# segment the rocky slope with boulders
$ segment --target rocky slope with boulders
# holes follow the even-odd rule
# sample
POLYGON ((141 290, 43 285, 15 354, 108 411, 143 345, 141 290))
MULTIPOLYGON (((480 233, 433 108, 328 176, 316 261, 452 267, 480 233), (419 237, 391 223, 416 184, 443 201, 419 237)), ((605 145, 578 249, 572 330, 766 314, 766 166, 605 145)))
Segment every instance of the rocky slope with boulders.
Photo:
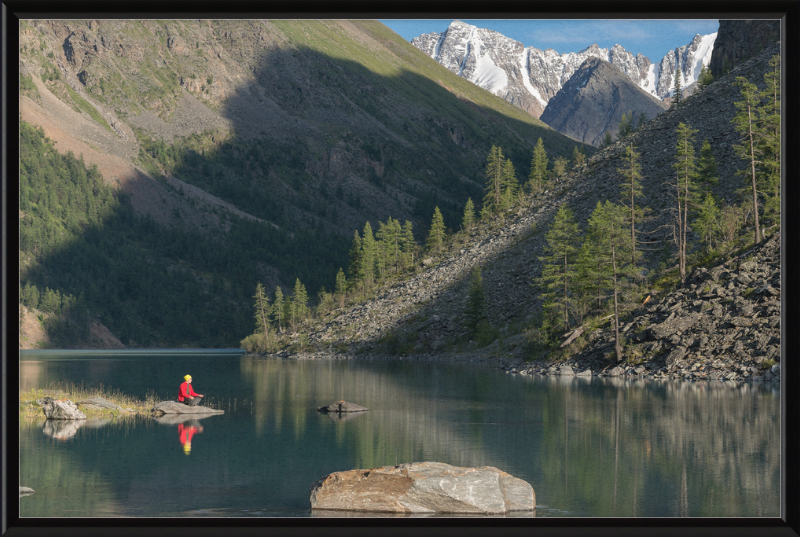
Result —
POLYGON ((634 364, 624 363, 618 364, 609 359, 614 347, 613 330, 597 330, 589 335, 589 346, 559 365, 538 362, 522 366, 506 365, 508 371, 521 374, 565 375, 684 379, 778 381, 780 377, 781 335, 781 311, 780 232, 776 232, 754 249, 710 269, 698 267, 688 276, 684 287, 662 297, 654 296, 631 314, 632 318, 621 325, 621 334, 632 344, 629 352, 637 357, 634 364))
MULTIPOLYGON (((640 204, 652 208, 650 217, 642 222, 640 231, 648 234, 653 251, 674 252, 671 223, 672 189, 670 185, 677 124, 685 121, 698 130, 696 145, 709 138, 721 178, 715 192, 723 200, 735 201, 742 179, 737 174, 746 164, 732 153, 739 136, 730 121, 736 112, 734 102, 739 99, 738 90, 732 83, 738 75, 760 83, 772 55, 778 53, 777 45, 735 69, 678 106, 671 108, 622 141, 602 149, 583 166, 572 170, 548 191, 507 217, 504 223, 483 222, 464 240, 440 257, 423 260, 424 269, 408 279, 381 288, 373 298, 340 311, 312 327, 307 341, 318 357, 346 358, 355 353, 376 358, 400 355, 412 359, 459 358, 513 364, 526 356, 524 327, 529 326, 541 308, 541 300, 531 283, 539 276, 547 229, 562 202, 572 208, 581 226, 599 201, 618 199, 620 178, 617 171, 626 145, 633 144, 641 152, 644 198, 640 204), (491 324, 499 329, 500 338, 487 347, 479 349, 474 341, 455 356, 453 344, 468 333, 463 321, 472 267, 482 267, 486 311, 491 324)), ((702 308, 706 298, 712 310, 737 319, 748 317, 749 303, 763 304, 767 326, 759 321, 758 330, 772 330, 765 341, 754 327, 739 326, 725 342, 707 333, 708 340, 682 344, 687 350, 683 356, 674 355, 663 375, 681 374, 684 362, 690 370, 698 361, 704 367, 706 357, 725 354, 723 342, 745 352, 757 341, 755 351, 769 354, 727 354, 726 363, 735 364, 737 375, 744 375, 740 367, 758 367, 757 358, 779 359, 779 327, 771 326, 779 314, 780 302, 772 294, 779 286, 779 254, 764 254, 764 261, 735 268, 734 281, 726 281, 722 271, 711 270, 703 281, 696 272, 686 288, 677 291, 673 298, 660 297, 647 308, 674 308, 647 312, 651 324, 671 323, 676 318, 683 318, 679 297, 691 295, 692 308, 702 308), (753 281, 746 296, 747 286, 738 287, 749 278, 753 281)), ((660 353, 677 332, 664 333, 664 343, 658 330, 647 332, 641 342, 652 344, 638 352, 663 359, 660 353)), ((606 358, 601 369, 598 356, 587 349, 577 370, 605 371, 617 366, 606 358)), ((674 253, 647 256, 642 273, 650 274, 659 263, 675 263, 674 253)), ((638 321, 625 330, 626 337, 642 328, 638 321)), ((691 330, 704 331, 708 324, 698 323, 691 330)), ((728 325, 718 327, 726 337, 728 325)), ((698 240, 690 232, 689 243, 698 240)), ((769 244, 778 246, 779 236, 769 244)))

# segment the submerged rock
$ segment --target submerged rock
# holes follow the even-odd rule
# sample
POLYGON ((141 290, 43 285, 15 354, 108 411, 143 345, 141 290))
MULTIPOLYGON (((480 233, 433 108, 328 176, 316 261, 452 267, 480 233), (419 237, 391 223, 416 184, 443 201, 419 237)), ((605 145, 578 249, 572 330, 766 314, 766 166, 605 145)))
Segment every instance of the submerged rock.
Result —
POLYGON ((494 467, 457 467, 437 462, 418 462, 365 470, 361 469, 333 473, 318 480, 312 484, 310 492, 311 509, 405 513, 503 514, 513 511, 532 511, 535 507, 535 494, 530 484, 494 467))
POLYGON ((327 406, 318 407, 317 410, 321 412, 358 412, 367 411, 368 408, 352 403, 343 400, 341 401, 336 401, 327 406))
POLYGON ((190 406, 181 402, 173 401, 163 401, 158 403, 152 408, 151 413, 156 415, 165 414, 224 414, 223 410, 209 408, 200 405, 196 406, 190 406))
POLYGON ((86 415, 78 409, 74 402, 67 400, 56 400, 49 397, 42 398, 42 409, 47 419, 64 420, 81 420, 86 419, 86 415))

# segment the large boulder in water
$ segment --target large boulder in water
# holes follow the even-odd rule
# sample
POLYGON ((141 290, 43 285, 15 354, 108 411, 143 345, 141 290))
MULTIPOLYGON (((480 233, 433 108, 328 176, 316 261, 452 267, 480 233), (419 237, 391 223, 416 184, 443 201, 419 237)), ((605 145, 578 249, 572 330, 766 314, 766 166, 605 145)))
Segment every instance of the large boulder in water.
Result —
POLYGON ((437 462, 420 462, 362 470, 353 470, 333 473, 314 482, 311 487, 310 500, 312 509, 425 514, 444 513, 485 515, 490 514, 504 514, 514 511, 532 511, 535 507, 535 494, 530 484, 494 467, 457 467, 437 462))
POLYGON ((46 397, 42 399, 42 409, 47 419, 70 420, 81 420, 86 419, 86 415, 78 409, 76 405, 72 401, 64 399, 62 400, 56 400, 50 397, 46 397))
POLYGON ((341 401, 336 401, 327 406, 319 407, 316 409, 321 412, 358 412, 367 411, 368 408, 352 403, 346 401, 340 400, 341 401))
POLYGON ((155 415, 168 414, 223 414, 224 410, 214 409, 198 405, 199 406, 190 406, 181 402, 173 401, 163 401, 158 403, 152 408, 151 413, 155 415))

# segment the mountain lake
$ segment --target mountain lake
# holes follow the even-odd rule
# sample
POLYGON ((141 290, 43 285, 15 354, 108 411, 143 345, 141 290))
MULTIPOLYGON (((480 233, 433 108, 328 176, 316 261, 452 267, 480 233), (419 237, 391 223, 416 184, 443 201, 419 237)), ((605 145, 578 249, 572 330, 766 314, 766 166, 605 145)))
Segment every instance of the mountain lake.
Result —
POLYGON ((511 375, 481 364, 446 361, 374 360, 302 360, 247 356, 238 351, 152 351, 25 351, 20 356, 20 390, 57 388, 71 384, 115 390, 142 399, 151 391, 161 400, 175 400, 184 375, 191 374, 195 391, 205 395, 203 404, 223 409, 226 413, 193 420, 169 415, 159 419, 141 416, 52 424, 43 419, 20 424, 20 484, 36 491, 20 499, 20 517, 313 517, 308 492, 313 481, 332 472, 432 460, 458 466, 494 466, 533 485, 537 509, 520 517, 779 517, 780 504, 780 388, 778 384, 639 380, 511 375), (315 408, 341 399, 369 407, 368 413, 326 415, 315 408))

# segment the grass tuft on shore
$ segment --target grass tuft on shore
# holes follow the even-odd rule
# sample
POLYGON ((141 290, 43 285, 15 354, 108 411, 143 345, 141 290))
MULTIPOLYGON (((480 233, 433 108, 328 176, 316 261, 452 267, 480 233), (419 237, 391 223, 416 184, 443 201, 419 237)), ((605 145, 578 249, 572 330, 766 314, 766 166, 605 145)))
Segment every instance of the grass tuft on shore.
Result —
POLYGON ((19 392, 19 413, 20 419, 40 419, 44 417, 42 407, 36 402, 46 396, 56 399, 68 399, 75 403, 93 397, 100 397, 121 407, 123 411, 107 409, 89 409, 82 405, 77 406, 88 417, 123 417, 139 415, 149 415, 152 408, 159 400, 154 392, 148 392, 143 400, 131 395, 125 394, 117 389, 112 390, 104 388, 102 384, 98 387, 87 387, 83 384, 66 383, 52 384, 49 388, 35 388, 19 392))

